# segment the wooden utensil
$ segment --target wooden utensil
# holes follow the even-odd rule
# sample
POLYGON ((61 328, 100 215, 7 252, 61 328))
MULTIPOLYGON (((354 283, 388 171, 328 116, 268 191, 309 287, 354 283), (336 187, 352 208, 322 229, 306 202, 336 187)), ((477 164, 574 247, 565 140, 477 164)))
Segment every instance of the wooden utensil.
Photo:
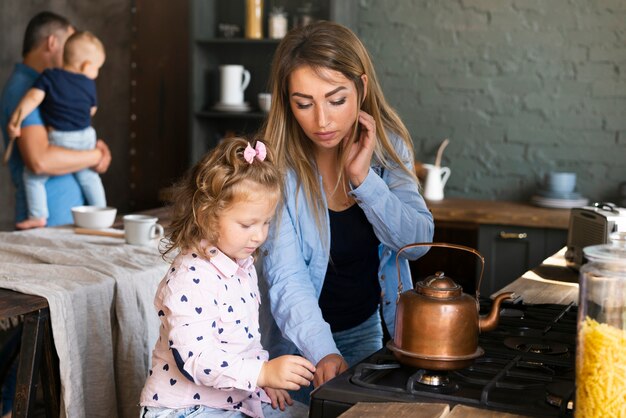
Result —
POLYGON ((84 228, 76 227, 74 230, 76 234, 88 235, 103 236, 117 238, 125 238, 124 231, 117 232, 109 230, 103 230, 84 228))
POLYGON ((443 151, 448 144, 449 143, 449 139, 445 138, 439 147, 437 152, 435 164, 435 167, 440 167, 442 155, 443 151))
MULTIPOLYGON (((11 156, 15 140, 18 138, 16 137, 12 137, 14 138, 10 138, 10 140, 5 151, 3 158, 3 165, 7 165, 8 162, 11 156)), ((21 108, 18 108, 16 122, 15 124, 16 126, 21 116, 21 108)))

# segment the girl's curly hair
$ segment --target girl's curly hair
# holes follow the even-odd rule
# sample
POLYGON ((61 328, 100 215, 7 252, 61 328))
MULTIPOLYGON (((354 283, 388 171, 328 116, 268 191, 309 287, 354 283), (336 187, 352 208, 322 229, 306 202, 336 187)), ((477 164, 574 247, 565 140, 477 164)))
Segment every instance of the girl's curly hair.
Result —
MULTIPOLYGON (((194 165, 178 183, 174 185, 171 206, 172 218, 168 235, 169 240, 162 252, 163 258, 176 249, 184 251, 197 248, 202 240, 214 245, 219 240, 218 232, 219 218, 222 212, 236 202, 246 200, 249 195, 262 189, 270 197, 279 200, 282 190, 282 177, 274 162, 274 154, 268 146, 266 157, 263 161, 255 157, 251 164, 244 159, 244 151, 249 144, 248 140, 236 137, 226 139, 194 165)), ((255 148, 256 140, 249 145, 255 148)))

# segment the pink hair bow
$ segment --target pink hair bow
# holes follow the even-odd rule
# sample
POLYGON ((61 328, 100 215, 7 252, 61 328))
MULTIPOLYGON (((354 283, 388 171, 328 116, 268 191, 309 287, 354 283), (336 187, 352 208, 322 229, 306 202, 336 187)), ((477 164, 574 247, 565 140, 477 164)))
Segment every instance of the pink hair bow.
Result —
POLYGON ((251 165, 255 157, 260 161, 264 161, 267 153, 265 145, 261 141, 257 141, 254 150, 251 146, 249 142, 246 148, 245 148, 243 156, 246 161, 251 165))

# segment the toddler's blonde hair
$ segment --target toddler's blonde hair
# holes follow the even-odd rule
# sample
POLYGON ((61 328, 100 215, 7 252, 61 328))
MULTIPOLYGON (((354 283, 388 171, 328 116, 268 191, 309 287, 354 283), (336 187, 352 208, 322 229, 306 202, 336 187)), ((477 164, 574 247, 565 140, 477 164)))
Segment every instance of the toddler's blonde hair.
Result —
POLYGON ((67 40, 64 47, 63 60, 65 65, 80 65, 86 60, 93 59, 95 53, 101 53, 105 56, 105 51, 104 46, 100 40, 92 33, 88 31, 75 31, 67 40))

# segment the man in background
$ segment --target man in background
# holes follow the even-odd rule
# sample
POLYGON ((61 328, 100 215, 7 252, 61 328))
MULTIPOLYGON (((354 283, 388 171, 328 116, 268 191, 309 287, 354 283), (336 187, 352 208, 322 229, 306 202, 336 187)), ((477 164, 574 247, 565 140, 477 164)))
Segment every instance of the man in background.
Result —
MULTIPOLYGON (((66 149, 49 144, 46 128, 37 109, 24 118, 21 129, 21 136, 17 141, 9 160, 9 167, 16 194, 15 221, 19 222, 27 218, 27 209, 22 174, 25 165, 35 173, 52 176, 46 184, 47 199, 49 210, 48 226, 72 223, 71 207, 84 204, 84 199, 79 186, 72 173, 87 168, 92 168, 99 173, 104 173, 108 168, 111 161, 111 155, 108 147, 102 140, 98 140, 95 149, 82 151, 66 149)), ((66 18, 50 12, 41 12, 31 19, 26 29, 22 53, 23 61, 17 64, 5 85, 0 100, 0 123, 6 147, 8 143, 7 124, 12 113, 20 100, 44 69, 62 66, 62 58, 65 41, 75 30, 66 18)))

